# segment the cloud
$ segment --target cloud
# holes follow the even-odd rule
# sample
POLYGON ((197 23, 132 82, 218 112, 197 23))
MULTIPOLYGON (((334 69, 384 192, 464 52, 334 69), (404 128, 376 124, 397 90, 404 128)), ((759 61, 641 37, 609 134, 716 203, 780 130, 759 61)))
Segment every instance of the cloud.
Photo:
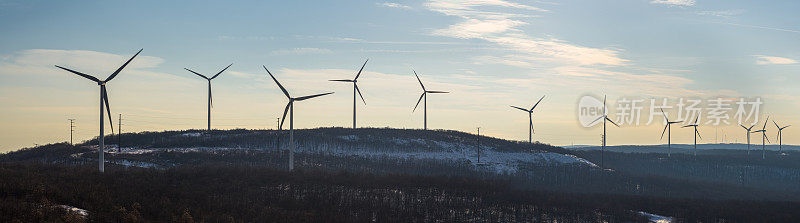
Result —
POLYGON ((738 9, 736 10, 727 10, 707 11, 699 11, 695 13, 698 15, 709 16, 713 16, 725 18, 730 18, 734 16, 740 15, 744 13, 744 10, 738 9))
POLYGON ((561 40, 550 38, 549 39, 532 37, 521 31, 519 27, 528 24, 518 19, 534 17, 529 13, 523 14, 508 12, 508 10, 522 10, 530 12, 547 12, 547 10, 531 6, 499 0, 464 1, 448 0, 432 0, 425 4, 430 10, 448 15, 461 17, 463 20, 446 28, 432 31, 432 35, 443 36, 464 39, 481 39, 504 47, 508 49, 527 54, 531 57, 539 57, 544 56, 558 59, 565 63, 584 65, 610 65, 617 66, 624 65, 628 60, 619 57, 620 51, 611 49, 600 49, 577 45, 561 40))
POLYGON ((375 3, 378 5, 384 7, 396 8, 403 9, 412 9, 410 6, 404 5, 397 3, 388 2, 384 2, 382 3, 375 3))
MULTIPOLYGON (((11 55, 4 56, 0 64, 0 74, 9 75, 50 75, 63 74, 61 70, 53 66, 59 65, 85 73, 102 79, 117 69, 129 59, 134 54, 122 55, 95 51, 83 50, 66 50, 44 49, 31 49, 17 52, 11 55)), ((137 73, 152 76, 159 76, 165 74, 143 70, 143 68, 154 68, 164 62, 163 58, 143 55, 147 51, 143 51, 140 55, 127 66, 124 73, 137 73)))
POLYGON ((318 54, 328 54, 333 53, 333 51, 329 49, 321 48, 292 48, 294 49, 280 50, 276 50, 271 52, 272 55, 299 55, 318 54))
POLYGON ((760 29, 768 30, 785 32, 794 33, 800 33, 800 30, 796 30, 781 28, 772 27, 755 25, 742 24, 725 22, 710 22, 713 23, 722 24, 736 26, 749 28, 760 29))
POLYGON ((466 39, 475 38, 481 38, 487 35, 492 34, 501 33, 513 30, 514 27, 525 24, 527 24, 523 22, 509 19, 493 20, 467 19, 466 21, 452 25, 449 28, 437 30, 433 32, 434 35, 447 36, 466 39))
POLYGON ((694 6, 696 2, 694 1, 696 0, 654 0, 649 3, 654 4, 663 4, 673 6, 694 6))
POLYGON ((753 55, 758 58, 757 59, 756 64, 762 65, 779 64, 793 64, 798 63, 798 61, 788 58, 771 56, 759 55, 753 55))

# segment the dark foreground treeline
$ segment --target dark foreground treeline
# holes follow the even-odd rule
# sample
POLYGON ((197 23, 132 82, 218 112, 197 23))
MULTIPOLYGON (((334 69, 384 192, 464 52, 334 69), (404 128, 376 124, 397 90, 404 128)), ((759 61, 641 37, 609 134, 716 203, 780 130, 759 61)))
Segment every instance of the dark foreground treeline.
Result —
POLYGON ((103 174, 98 173, 93 166, 72 166, 24 162, 0 163, 0 222, 80 221, 95 222, 353 222, 377 221, 381 222, 478 221, 501 222, 528 222, 532 221, 559 222, 639 222, 647 220, 634 212, 641 211, 676 217, 680 222, 800 222, 800 204, 795 202, 780 202, 676 199, 620 195, 595 195, 559 192, 524 191, 513 189, 510 182, 497 180, 487 181, 464 177, 354 174, 341 172, 305 171, 287 172, 264 167, 221 165, 181 166, 163 170, 132 168, 127 170, 113 165, 103 174), (89 214, 85 219, 73 213, 62 210, 55 205, 70 205, 88 210, 89 214))

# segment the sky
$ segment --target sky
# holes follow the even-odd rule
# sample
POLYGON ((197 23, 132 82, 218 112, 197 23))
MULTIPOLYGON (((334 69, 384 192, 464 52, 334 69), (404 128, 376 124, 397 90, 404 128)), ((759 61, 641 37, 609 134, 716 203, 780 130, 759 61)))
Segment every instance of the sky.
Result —
MULTIPOLYGON (((620 121, 617 109, 622 100, 643 99, 642 124, 608 128, 608 145, 667 143, 659 138, 664 127, 662 113, 650 116, 651 99, 676 105, 680 99, 707 101, 719 98, 763 101, 758 114, 743 124, 762 126, 769 115, 768 136, 774 144, 777 131, 771 120, 783 126, 800 122, 796 112, 800 107, 800 21, 798 1, 741 1, 717 0, 547 1, 477 0, 367 1, 70 1, 0 0, 0 124, 0 151, 10 151, 41 144, 69 141, 69 118, 75 119, 75 142, 80 142, 98 136, 99 88, 95 83, 54 67, 60 65, 104 79, 141 48, 143 52, 113 80, 107 84, 115 130, 122 113, 122 132, 198 129, 206 128, 207 82, 183 69, 187 68, 211 76, 233 62, 232 66, 213 81, 212 127, 219 129, 275 129, 287 100, 261 67, 266 65, 294 97, 331 91, 337 93, 295 103, 295 128, 350 127, 352 120, 352 85, 327 80, 353 78, 363 62, 369 60, 358 82, 366 103, 358 103, 358 127, 423 128, 422 109, 412 111, 422 91, 411 70, 416 71, 428 90, 450 91, 446 94, 431 94, 428 99, 428 128, 475 132, 479 126, 483 135, 513 140, 528 140, 528 114, 509 106, 530 107, 541 97, 546 96, 534 111, 535 140, 556 145, 600 145, 602 126, 583 127, 578 119, 579 101, 583 96, 608 97, 609 119, 620 121)), ((743 142, 745 132, 734 119, 718 125, 700 123, 701 143, 743 142)), ((692 143, 692 129, 672 127, 672 143, 692 143)), ((784 130, 783 144, 800 144, 792 127, 784 130)), ((703 108, 701 119, 709 120, 710 108, 703 108)), ((665 112, 677 120, 675 106, 665 112)))

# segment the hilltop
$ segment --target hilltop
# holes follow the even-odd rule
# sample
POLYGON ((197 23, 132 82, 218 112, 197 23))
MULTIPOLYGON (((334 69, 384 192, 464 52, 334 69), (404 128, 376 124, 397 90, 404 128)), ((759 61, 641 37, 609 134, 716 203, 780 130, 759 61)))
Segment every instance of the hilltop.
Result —
MULTIPOLYGON (((594 221, 598 220, 638 221, 652 213, 689 221, 702 220, 738 219, 755 210, 742 207, 758 207, 775 212, 798 205, 800 196, 800 160, 794 156, 778 156, 774 153, 764 160, 729 152, 691 154, 633 153, 607 152, 602 154, 594 150, 572 150, 540 143, 512 141, 455 131, 376 128, 320 128, 296 130, 295 137, 297 143, 295 172, 287 172, 288 131, 270 130, 198 130, 128 133, 119 136, 123 146, 106 148, 106 174, 96 174, 97 156, 96 140, 90 140, 74 146, 60 143, 24 149, 0 155, 0 179, 31 179, 5 184, 1 189, 15 193, 2 195, 10 201, 26 202, 36 206, 40 203, 18 195, 32 196, 61 204, 87 209, 91 216, 113 219, 121 219, 102 207, 115 205, 130 212, 133 208, 146 219, 176 220, 184 215, 199 217, 208 221, 221 221, 226 214, 254 222, 269 216, 301 216, 305 212, 320 214, 308 219, 318 220, 335 213, 335 204, 323 210, 309 207, 317 201, 295 199, 313 194, 315 200, 331 199, 359 203, 359 210, 333 218, 343 220, 364 219, 364 215, 374 215, 379 219, 399 219, 399 216, 376 213, 374 209, 402 211, 390 203, 381 207, 373 197, 390 196, 386 192, 405 194, 391 199, 402 199, 406 196, 441 197, 448 203, 413 202, 405 204, 420 208, 403 208, 408 220, 433 219, 504 219, 546 219, 562 221, 594 221), (144 204, 144 193, 160 193, 177 190, 173 187, 196 191, 177 192, 177 196, 216 196, 220 199, 234 196, 276 211, 268 215, 202 208, 181 202, 201 203, 212 202, 188 197, 177 203, 144 204), (114 198, 118 185, 132 185, 124 193, 138 196, 124 196, 124 201, 99 201, 78 185, 96 181, 112 184, 93 184, 95 188, 114 198), (262 192, 289 203, 276 204, 257 198, 262 192), (82 198, 74 197, 73 192, 48 193, 73 187, 74 193, 85 194, 82 198), (458 202, 464 199, 483 200, 473 206, 458 202), (40 193, 26 189, 45 185, 40 193), (698 212, 706 207, 717 207, 714 211, 698 212), (342 191, 353 192, 355 197, 343 195, 342 191), (160 213, 158 207, 169 209, 169 213, 160 213), (241 191, 225 189, 229 187, 240 187, 241 191), (427 209, 443 212, 426 213, 427 209), (444 215, 454 210, 457 215, 444 215), (151 179, 146 183, 136 179, 151 179)), ((117 143, 118 137, 108 137, 106 142, 117 143)))

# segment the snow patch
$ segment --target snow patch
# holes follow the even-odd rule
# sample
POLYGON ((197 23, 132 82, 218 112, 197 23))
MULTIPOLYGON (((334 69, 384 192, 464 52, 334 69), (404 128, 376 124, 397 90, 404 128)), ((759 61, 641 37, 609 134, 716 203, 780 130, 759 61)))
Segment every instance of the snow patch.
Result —
POLYGON ((86 217, 88 216, 88 211, 87 211, 83 209, 72 206, 66 205, 59 205, 56 207, 62 208, 68 211, 79 215, 85 218, 86 217))
POLYGON ((181 136, 186 137, 197 137, 202 136, 202 133, 184 133, 182 134, 181 135, 181 136))
MULTIPOLYGON (((457 143, 453 143, 437 141, 429 141, 436 146, 436 151, 413 151, 415 152, 378 150, 366 148, 362 149, 346 149, 342 147, 332 146, 301 146, 295 152, 303 153, 338 156, 342 157, 351 156, 358 156, 368 158, 422 159, 461 161, 465 161, 470 163, 476 168, 485 169, 500 174, 512 174, 517 172, 521 164, 533 163, 543 165, 586 165, 592 167, 598 167, 595 164, 586 160, 575 156, 549 152, 532 153, 528 152, 498 152, 494 147, 481 146, 481 156, 480 163, 477 162, 477 150, 476 146, 457 143)), ((423 143, 427 141, 419 139, 398 139, 396 138, 392 140, 399 144, 423 143)))
POLYGON ((106 162, 125 166, 130 166, 146 168, 158 168, 160 165, 153 163, 137 161, 132 161, 126 160, 122 159, 124 160, 106 160, 106 162))
POLYGON ((359 139, 359 137, 355 135, 345 135, 343 136, 339 136, 337 137, 344 140, 353 141, 358 141, 359 139))
POLYGON ((662 223, 669 223, 673 222, 673 218, 671 217, 662 216, 649 213, 643 211, 639 211, 638 214, 646 217, 651 221, 649 222, 662 223))

